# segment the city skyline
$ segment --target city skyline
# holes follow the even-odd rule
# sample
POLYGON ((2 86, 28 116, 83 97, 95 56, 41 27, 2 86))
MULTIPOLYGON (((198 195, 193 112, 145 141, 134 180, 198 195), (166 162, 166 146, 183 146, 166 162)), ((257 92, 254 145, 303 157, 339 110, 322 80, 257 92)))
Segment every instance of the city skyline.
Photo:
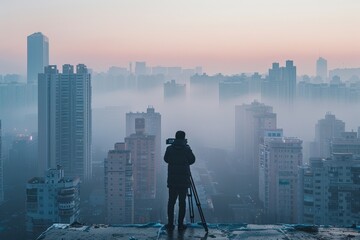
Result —
POLYGON ((335 0, 315 3, 311 1, 288 2, 283 0, 270 1, 239 1, 229 0, 220 2, 211 0, 171 2, 160 0, 148 2, 142 1, 113 1, 99 2, 95 0, 85 2, 81 0, 74 2, 67 1, 55 2, 40 1, 39 4, 18 1, 5 1, 0 11, 1 15, 0 27, 7 35, 0 45, 0 74, 16 72, 26 74, 26 50, 25 37, 39 31, 48 36, 51 42, 50 51, 50 64, 60 65, 64 63, 86 62, 88 66, 96 71, 104 71, 111 66, 128 66, 128 62, 145 61, 152 66, 158 65, 191 67, 201 65, 209 75, 220 72, 231 74, 242 72, 256 72, 265 73, 273 62, 281 62, 290 59, 297 63, 299 75, 304 74, 315 75, 315 61, 321 56, 328 60, 330 70, 339 67, 358 67, 360 48, 357 44, 360 38, 360 33, 355 31, 360 17, 357 13, 360 3, 352 0, 342 1, 335 0), (62 16, 66 10, 66 18, 62 16), (41 9, 47 9, 46 13, 41 9), (18 8, 20 2, 22 7, 18 8))

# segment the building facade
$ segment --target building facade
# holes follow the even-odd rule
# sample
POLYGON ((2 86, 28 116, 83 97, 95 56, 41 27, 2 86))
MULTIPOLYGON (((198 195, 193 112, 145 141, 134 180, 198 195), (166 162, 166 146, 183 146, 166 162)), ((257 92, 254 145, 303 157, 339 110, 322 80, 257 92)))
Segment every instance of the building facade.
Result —
POLYGON ((264 208, 264 221, 268 223, 280 222, 285 223, 297 223, 299 212, 298 205, 300 204, 298 200, 299 185, 298 181, 299 177, 299 168, 302 164, 302 142, 300 139, 283 137, 284 138, 265 138, 264 143, 260 145, 260 152, 259 156, 260 160, 259 166, 260 170, 259 179, 259 197, 263 204, 264 208))
POLYGON ((105 179, 105 193, 107 216, 107 224, 129 224, 134 223, 134 196, 133 181, 134 183, 133 174, 133 165, 131 159, 131 151, 125 149, 125 143, 116 143, 114 149, 109 151, 104 163, 105 179))
POLYGON ((85 65, 81 64, 76 66, 76 72, 74 72, 74 66, 67 64, 63 66, 63 72, 60 74, 55 64, 45 68, 45 73, 39 74, 38 95, 38 121, 39 143, 39 172, 58 165, 62 166, 66 176, 71 177, 78 176, 82 180, 91 178, 91 77, 85 65))
POLYGON ((35 177, 29 180, 26 187, 26 229, 29 235, 39 236, 37 235, 55 223, 66 223, 70 224, 78 220, 80 210, 79 206, 80 202, 80 192, 79 188, 80 182, 80 178, 74 178, 72 179, 64 177, 64 170, 59 166, 55 169, 46 170, 45 177, 35 177))
POLYGON ((310 164, 303 172, 303 222, 308 224, 346 226, 350 226, 354 224, 359 224, 360 220, 360 159, 354 156, 350 153, 334 153, 332 157, 327 159, 317 158, 310 159, 310 164))
POLYGON ((131 152, 131 161, 133 165, 134 192, 135 206, 135 212, 134 221, 138 223, 150 222, 152 212, 154 207, 151 201, 155 200, 156 196, 156 181, 157 179, 155 167, 155 156, 156 140, 154 135, 149 135, 145 133, 145 118, 135 118, 135 133, 125 138, 125 148, 131 152))
POLYGON ((38 74, 44 72, 44 67, 49 65, 49 41, 47 37, 38 31, 37 33, 32 34, 27 37, 27 83, 32 84, 37 84, 38 74))
POLYGON ((273 113, 272 107, 255 101, 250 104, 246 104, 235 106, 235 143, 236 155, 239 160, 239 164, 240 166, 248 176, 250 186, 249 187, 253 192, 256 197, 258 194, 259 166, 259 146, 262 142, 264 137, 264 132, 267 130, 276 130, 276 113, 273 113))

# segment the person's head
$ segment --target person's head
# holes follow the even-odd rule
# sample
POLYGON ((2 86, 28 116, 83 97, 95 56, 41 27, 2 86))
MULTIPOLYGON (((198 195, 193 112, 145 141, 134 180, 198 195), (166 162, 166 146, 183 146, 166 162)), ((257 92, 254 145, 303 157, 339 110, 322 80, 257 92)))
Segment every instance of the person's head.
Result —
POLYGON ((185 139, 185 132, 180 130, 176 132, 175 137, 176 139, 183 140, 185 139))

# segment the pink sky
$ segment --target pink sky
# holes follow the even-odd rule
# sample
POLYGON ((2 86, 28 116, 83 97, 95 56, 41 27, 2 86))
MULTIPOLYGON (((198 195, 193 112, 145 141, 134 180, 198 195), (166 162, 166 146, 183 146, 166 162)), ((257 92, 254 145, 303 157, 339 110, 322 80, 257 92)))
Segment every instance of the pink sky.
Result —
POLYGON ((0 9, 0 28, 2 37, 0 43, 0 74, 15 72, 24 74, 26 70, 26 36, 39 30, 49 37, 50 45, 50 64, 78 63, 82 62, 97 71, 103 71, 112 66, 128 66, 129 61, 145 61, 151 66, 158 65, 192 67, 200 65, 209 73, 267 72, 272 62, 279 62, 282 66, 287 58, 294 60, 300 74, 314 74, 316 60, 320 55, 328 60, 329 69, 340 67, 360 67, 360 33, 359 29, 360 17, 360 1, 354 0, 197 0, 150 0, 75 0, 35 0, 31 1, 15 0, 3 0, 0 9))

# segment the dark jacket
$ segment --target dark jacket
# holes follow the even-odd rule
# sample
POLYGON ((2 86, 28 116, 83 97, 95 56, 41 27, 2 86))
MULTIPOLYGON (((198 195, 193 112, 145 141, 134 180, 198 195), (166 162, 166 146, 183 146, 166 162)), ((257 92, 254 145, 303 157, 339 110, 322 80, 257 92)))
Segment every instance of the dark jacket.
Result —
POLYGON ((195 162, 195 157, 191 149, 187 144, 185 140, 175 139, 174 143, 167 147, 164 157, 164 161, 168 164, 168 171, 167 186, 170 187, 186 187, 186 188, 190 187, 190 165, 195 162))

